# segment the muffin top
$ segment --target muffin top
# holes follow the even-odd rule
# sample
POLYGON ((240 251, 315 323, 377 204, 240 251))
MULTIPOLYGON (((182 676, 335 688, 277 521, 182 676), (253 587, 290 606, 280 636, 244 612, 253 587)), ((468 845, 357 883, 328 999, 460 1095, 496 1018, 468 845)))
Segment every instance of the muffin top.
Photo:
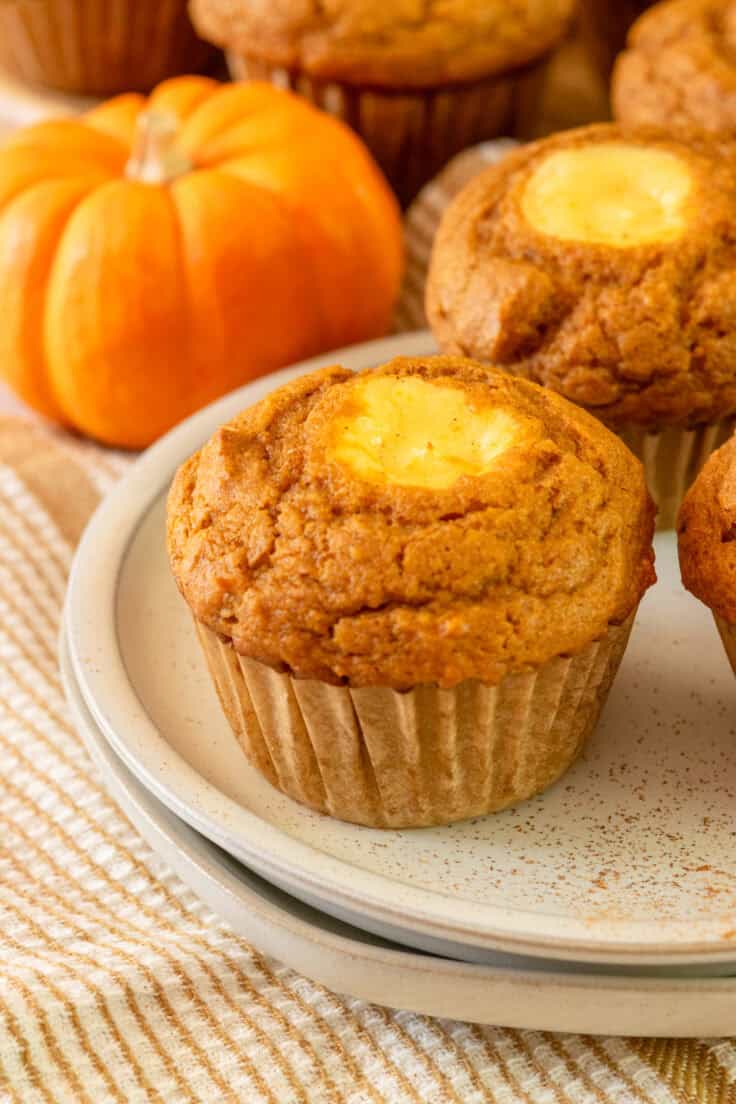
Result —
POLYGON ((711 455, 688 492, 681 507, 677 523, 680 567, 683 582, 687 589, 728 622, 736 622, 736 436, 711 455))
POLYGON ((616 118, 628 124, 661 126, 670 132, 675 128, 685 128, 736 136, 736 3, 731 0, 666 0, 643 14, 630 30, 627 49, 617 59, 612 80, 612 101, 616 118))
POLYGON ((581 649, 629 616, 653 578, 653 510, 639 462, 602 424, 553 393, 467 359, 447 357, 397 358, 383 367, 356 375, 336 366, 292 381, 231 421, 179 469, 168 499, 169 556, 178 585, 197 620, 231 641, 237 652, 298 676, 354 686, 378 685, 403 689, 426 682, 448 687, 471 677, 494 685, 506 675, 581 649))
POLYGON ((256 57, 277 66, 305 71, 316 77, 369 85, 419 88, 473 80, 521 65, 539 56, 561 38, 570 16, 574 0, 395 0, 190 0, 190 11, 196 27, 203 36, 229 50, 256 57))
POLYGON ((519 149, 478 175, 458 194, 445 213, 434 244, 427 287, 427 315, 442 349, 498 363, 591 409, 610 425, 692 425, 720 418, 736 409, 736 170, 732 147, 706 139, 672 140, 660 133, 603 124, 566 132, 519 149))

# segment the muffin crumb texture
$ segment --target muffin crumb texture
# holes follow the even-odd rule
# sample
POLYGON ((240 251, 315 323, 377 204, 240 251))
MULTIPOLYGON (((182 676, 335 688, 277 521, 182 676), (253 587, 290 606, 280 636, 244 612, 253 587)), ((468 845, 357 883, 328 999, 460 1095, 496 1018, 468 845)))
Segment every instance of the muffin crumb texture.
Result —
POLYGON ((680 565, 683 582, 687 589, 713 610, 717 617, 730 624, 736 623, 736 436, 732 438, 710 457, 684 500, 678 519, 678 536, 680 565))
POLYGON ((691 427, 728 417, 736 408, 736 165, 733 144, 716 145, 706 139, 672 140, 660 133, 601 124, 554 136, 515 151, 468 183, 447 209, 435 240, 427 286, 427 315, 442 350, 504 365, 509 371, 551 388, 587 408, 611 426, 691 427))
POLYGON ((627 48, 618 57, 613 72, 611 93, 615 118, 626 124, 660 127, 668 132, 696 130, 724 136, 736 137, 736 4, 730 0, 667 0, 646 11, 630 29, 627 48))
POLYGON ((449 688, 468 678, 496 685, 509 673, 527 671, 558 655, 575 654, 628 618, 654 577, 651 546, 653 511, 639 463, 603 425, 556 395, 495 369, 456 356, 421 359, 399 358, 381 368, 355 375, 337 366, 294 380, 230 422, 179 470, 169 496, 169 552, 176 580, 197 621, 233 645, 238 653, 291 675, 336 684, 404 689, 428 682, 449 688), (461 415, 473 432, 458 436, 452 421, 461 415))
POLYGON ((418 88, 476 80, 520 66, 540 56, 560 40, 573 10, 573 0, 379 0, 297 0, 293 3, 265 3, 261 0, 191 0, 190 6, 194 25, 202 36, 233 52, 254 56, 275 65, 306 72, 317 78, 384 87, 418 88))

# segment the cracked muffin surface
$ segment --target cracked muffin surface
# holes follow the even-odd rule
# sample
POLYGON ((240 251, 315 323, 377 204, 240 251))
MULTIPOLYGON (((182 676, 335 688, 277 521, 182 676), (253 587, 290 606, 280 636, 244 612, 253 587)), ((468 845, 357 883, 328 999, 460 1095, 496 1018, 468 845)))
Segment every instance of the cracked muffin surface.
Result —
POLYGON ((302 70, 316 77, 403 88, 476 80, 521 65, 538 57, 559 40, 573 11, 572 0, 361 0, 278 0, 192 0, 190 7, 195 26, 203 36, 232 51, 255 55, 275 65, 302 70))
POLYGON ((681 573, 684 586, 728 623, 736 623, 736 436, 732 438, 709 458, 685 498, 678 519, 678 544, 681 573))
POLYGON ((426 682, 448 687, 470 678, 496 685, 507 673, 527 670, 557 655, 575 653, 628 617, 653 579, 653 510, 639 462, 601 423, 551 392, 461 357, 397 358, 381 368, 356 374, 335 366, 292 381, 231 421, 179 469, 169 494, 168 551, 178 586, 197 620, 226 639, 241 654, 297 676, 356 686, 407 688, 426 682))
POLYGON ((667 425, 691 426, 724 418, 736 409, 736 174, 733 144, 697 138, 673 140, 660 133, 603 124, 564 133, 523 147, 481 173, 462 190, 445 213, 434 243, 427 288, 427 314, 442 350, 486 360, 549 387, 589 409, 614 428, 632 424, 654 429, 667 425))
POLYGON ((619 55, 614 68, 611 91, 615 117, 626 124, 659 126, 670 132, 674 128, 699 130, 736 137, 736 4, 730 0, 665 0, 642 15, 630 30, 626 49, 619 55))

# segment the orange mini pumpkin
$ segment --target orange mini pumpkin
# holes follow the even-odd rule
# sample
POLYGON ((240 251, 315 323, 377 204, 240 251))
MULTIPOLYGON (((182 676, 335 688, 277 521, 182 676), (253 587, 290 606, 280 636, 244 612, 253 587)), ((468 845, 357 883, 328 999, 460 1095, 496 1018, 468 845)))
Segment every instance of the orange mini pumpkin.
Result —
POLYGON ((0 152, 0 373, 21 397, 44 414, 110 444, 141 448, 199 406, 257 375, 318 352, 382 334, 387 327, 401 272, 401 229, 397 204, 367 151, 348 129, 291 94, 262 83, 223 85, 205 78, 185 77, 162 83, 149 98, 123 94, 78 119, 46 121, 14 134, 0 152))

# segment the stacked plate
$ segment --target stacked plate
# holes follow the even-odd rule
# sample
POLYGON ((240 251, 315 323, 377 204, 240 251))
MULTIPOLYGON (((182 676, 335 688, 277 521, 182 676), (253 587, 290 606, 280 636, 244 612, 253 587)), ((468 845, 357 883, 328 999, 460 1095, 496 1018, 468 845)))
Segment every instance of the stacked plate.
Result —
MULTIPOLYGON (((606 712, 581 761, 548 793, 500 814, 445 828, 378 832, 315 815, 275 791, 247 764, 218 706, 186 608, 170 578, 165 549, 165 498, 174 470, 223 422, 286 380, 319 364, 313 361, 249 385, 187 420, 143 456, 97 512, 79 546, 68 594, 61 648, 68 697, 80 729, 114 796, 150 843, 195 891, 257 947, 335 989, 369 1000, 438 1015, 511 1026, 612 1034, 719 1035, 736 1033, 736 735, 734 682, 708 614, 680 586, 673 534, 657 536, 659 582, 646 598, 606 712)), ((434 350, 428 334, 413 334, 347 350, 331 357, 356 370, 400 354, 422 355, 434 350)))

